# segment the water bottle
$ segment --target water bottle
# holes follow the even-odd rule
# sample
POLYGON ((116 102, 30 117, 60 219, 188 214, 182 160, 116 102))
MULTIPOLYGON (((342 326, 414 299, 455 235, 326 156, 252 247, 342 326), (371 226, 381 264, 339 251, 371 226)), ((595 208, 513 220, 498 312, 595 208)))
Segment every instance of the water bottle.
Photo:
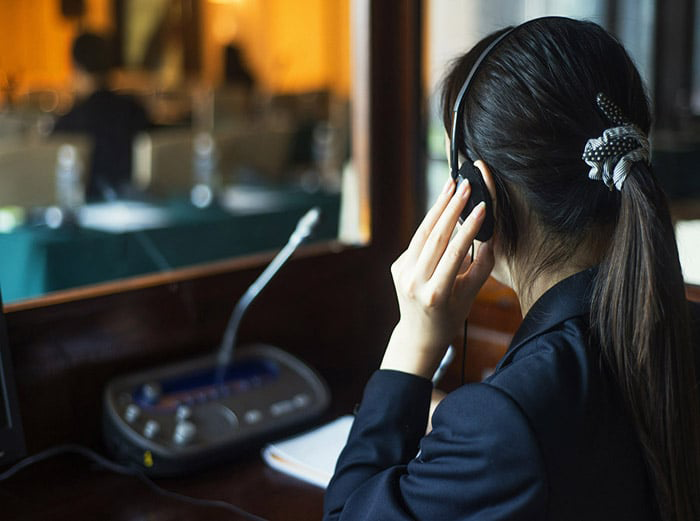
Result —
POLYGON ((190 195, 192 204, 200 208, 208 207, 212 202, 217 188, 218 182, 217 156, 215 142, 211 134, 203 131, 195 136, 193 150, 193 187, 190 195))
POLYGON ((56 198, 59 208, 67 213, 74 214, 83 203, 83 196, 81 182, 81 175, 82 167, 77 149, 74 145, 66 144, 60 146, 57 154, 56 173, 55 181, 56 183, 56 198))

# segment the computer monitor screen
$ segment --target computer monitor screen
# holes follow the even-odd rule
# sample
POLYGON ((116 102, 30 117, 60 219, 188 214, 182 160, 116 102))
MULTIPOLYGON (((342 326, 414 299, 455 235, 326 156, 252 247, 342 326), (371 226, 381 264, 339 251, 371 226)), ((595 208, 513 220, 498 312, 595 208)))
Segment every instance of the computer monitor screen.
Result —
POLYGON ((2 298, 0 294, 0 466, 4 465, 22 457, 25 452, 25 446, 16 393, 15 384, 7 334, 5 317, 2 311, 2 298))

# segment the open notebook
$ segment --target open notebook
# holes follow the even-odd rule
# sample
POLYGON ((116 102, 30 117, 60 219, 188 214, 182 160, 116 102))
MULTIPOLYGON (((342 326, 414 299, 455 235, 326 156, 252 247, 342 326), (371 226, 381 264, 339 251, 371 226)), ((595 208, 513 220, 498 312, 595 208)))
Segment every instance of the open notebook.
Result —
POLYGON ((333 474, 338 457, 347 440, 354 417, 350 415, 346 415, 306 433, 283 440, 269 444, 262 449, 262 456, 265 462, 271 467, 322 488, 326 488, 333 474))
POLYGON ((700 285, 700 220, 681 220, 676 223, 675 228, 675 233, 678 246, 680 260, 682 267, 684 279, 686 283, 700 285))

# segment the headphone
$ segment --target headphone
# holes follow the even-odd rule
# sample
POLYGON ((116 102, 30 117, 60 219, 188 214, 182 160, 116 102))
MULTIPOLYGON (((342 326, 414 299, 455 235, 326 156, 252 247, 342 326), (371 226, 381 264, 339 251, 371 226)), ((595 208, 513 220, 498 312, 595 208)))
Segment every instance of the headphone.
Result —
POLYGON ((475 238, 483 242, 488 240, 492 237, 494 229, 494 218, 492 200, 480 170, 473 165, 474 161, 467 152, 467 159, 459 168, 459 153, 457 144, 458 120, 463 103, 472 81, 481 64, 495 47, 516 29, 521 26, 514 26, 503 33, 487 46, 478 57, 471 69, 455 100, 452 116, 452 128, 450 146, 450 160, 451 176, 455 181, 458 189, 461 183, 468 179, 471 189, 471 194, 459 218, 460 224, 466 219, 474 208, 481 202, 485 202, 485 217, 481 227, 475 238))

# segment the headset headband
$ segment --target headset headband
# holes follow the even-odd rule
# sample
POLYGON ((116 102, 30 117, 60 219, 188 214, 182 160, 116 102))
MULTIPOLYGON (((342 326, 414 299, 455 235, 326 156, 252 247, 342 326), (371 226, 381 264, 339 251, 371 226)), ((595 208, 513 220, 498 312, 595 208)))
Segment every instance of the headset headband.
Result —
POLYGON ((499 36, 484 49, 475 62, 472 67, 456 98, 453 109, 452 128, 450 147, 450 165, 452 178, 456 179, 459 171, 457 137, 457 124, 462 103, 465 98, 471 83, 479 68, 482 63, 496 46, 517 29, 532 22, 547 19, 561 19, 564 17, 556 16, 547 16, 526 21, 519 25, 511 27, 499 36))
POLYGON ((457 123, 462 103, 470 86, 472 80, 479 68, 481 64, 495 47, 519 26, 514 26, 502 34, 487 46, 474 63, 466 79, 457 95, 453 109, 452 126, 450 149, 451 149, 450 158, 451 174, 453 179, 457 178, 459 170, 458 158, 457 135, 457 123))

